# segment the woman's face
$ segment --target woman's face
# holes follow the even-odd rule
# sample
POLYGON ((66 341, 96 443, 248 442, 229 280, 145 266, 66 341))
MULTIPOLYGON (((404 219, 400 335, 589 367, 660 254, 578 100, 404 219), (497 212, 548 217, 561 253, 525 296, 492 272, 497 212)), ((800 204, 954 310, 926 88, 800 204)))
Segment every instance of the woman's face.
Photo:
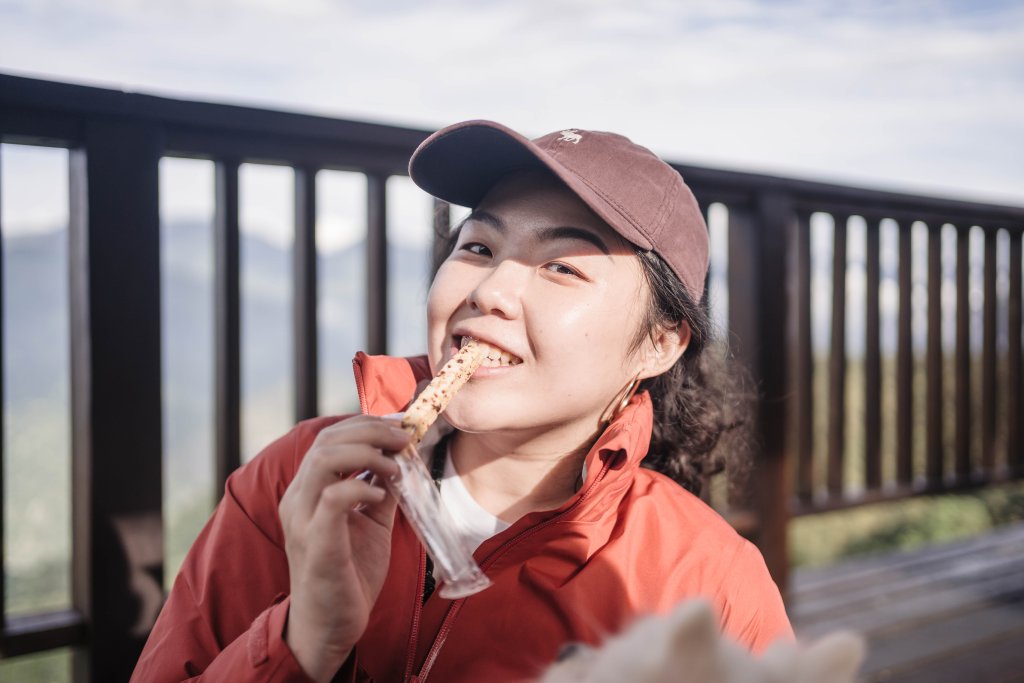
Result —
POLYGON ((513 365, 480 368, 447 408, 446 419, 462 431, 485 432, 579 427, 588 434, 597 429, 601 414, 643 367, 643 354, 632 349, 648 304, 648 287, 632 247, 554 178, 537 172, 512 176, 495 185, 461 229, 455 249, 439 269, 428 296, 428 355, 435 372, 456 352, 462 336, 472 336, 510 353, 513 365))

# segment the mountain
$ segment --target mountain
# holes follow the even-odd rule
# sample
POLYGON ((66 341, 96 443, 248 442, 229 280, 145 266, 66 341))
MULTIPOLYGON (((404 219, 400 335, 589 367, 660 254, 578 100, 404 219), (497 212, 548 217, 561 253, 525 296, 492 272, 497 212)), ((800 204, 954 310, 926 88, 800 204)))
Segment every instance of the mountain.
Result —
MULTIPOLYGON (((212 480, 214 338, 213 237, 209 224, 179 222, 163 226, 161 241, 162 269, 161 286, 165 461, 169 496, 176 490, 212 480)), ((5 402, 12 424, 12 438, 22 433, 26 445, 39 442, 33 435, 67 423, 69 390, 67 232, 57 231, 4 238, 5 402)), ((292 284, 291 252, 245 232, 241 238, 242 311, 243 449, 247 458, 293 424, 291 312, 292 284)), ((321 411, 326 413, 358 410, 350 363, 355 351, 365 347, 365 248, 359 244, 321 257, 318 263, 321 411)), ((396 310, 423 307, 429 270, 428 255, 422 250, 393 245, 389 251, 392 297, 396 310)), ((410 353, 423 349, 425 332, 414 327, 417 315, 392 317, 405 324, 389 340, 392 346, 410 353)), ((66 436, 46 448, 67 451, 66 436)))

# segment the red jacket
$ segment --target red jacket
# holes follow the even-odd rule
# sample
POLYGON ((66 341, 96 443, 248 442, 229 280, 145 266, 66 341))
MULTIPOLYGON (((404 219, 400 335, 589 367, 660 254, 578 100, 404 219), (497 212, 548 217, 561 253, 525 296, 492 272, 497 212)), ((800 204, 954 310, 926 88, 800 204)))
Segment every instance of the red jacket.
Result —
MULTIPOLYGON (((642 393, 611 423, 587 456, 587 477, 578 493, 557 510, 529 514, 476 549, 475 557, 494 584, 481 593, 451 602, 435 593, 421 605, 426 555, 400 511, 395 523, 389 573, 364 635, 338 678, 359 681, 501 681, 528 681, 537 677, 567 641, 597 643, 643 613, 664 613, 685 597, 704 596, 714 603, 726 633, 756 651, 792 633, 780 596, 758 551, 705 504, 665 476, 639 467, 648 447, 652 425, 651 399, 642 393)), ((281 636, 288 608, 288 569, 276 506, 319 430, 343 417, 304 421, 229 478, 223 500, 191 549, 132 676, 136 681, 179 681, 194 677, 212 681, 307 681, 281 636)), ((355 364, 362 412, 385 415, 403 409, 418 379, 430 375, 425 361, 359 355, 355 364)))

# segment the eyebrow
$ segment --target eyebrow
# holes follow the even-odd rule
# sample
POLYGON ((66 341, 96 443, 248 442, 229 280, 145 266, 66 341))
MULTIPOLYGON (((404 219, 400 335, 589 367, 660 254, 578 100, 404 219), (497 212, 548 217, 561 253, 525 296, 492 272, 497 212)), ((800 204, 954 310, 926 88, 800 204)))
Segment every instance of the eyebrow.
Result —
MULTIPOLYGON (((541 240, 549 241, 554 240, 576 240, 588 242, 597 248, 606 255, 610 255, 610 249, 598 235, 588 230, 573 226, 558 226, 539 229, 538 234, 541 240)), ((507 232, 507 226, 500 218, 485 211, 476 210, 471 213, 466 222, 473 220, 484 223, 502 233, 507 232)))

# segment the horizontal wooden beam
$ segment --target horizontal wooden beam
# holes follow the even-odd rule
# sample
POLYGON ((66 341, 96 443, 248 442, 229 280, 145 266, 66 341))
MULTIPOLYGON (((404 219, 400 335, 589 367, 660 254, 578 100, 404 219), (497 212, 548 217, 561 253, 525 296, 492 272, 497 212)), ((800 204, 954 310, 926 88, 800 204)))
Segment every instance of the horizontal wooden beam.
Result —
POLYGON ((0 632, 0 658, 7 658, 50 650, 63 647, 81 645, 86 642, 88 630, 84 616, 79 612, 72 610, 13 617, 9 617, 0 632))
MULTIPOLYGON (((262 153, 269 160, 278 159, 327 167, 329 160, 316 153, 317 146, 326 144, 334 148, 329 154, 337 162, 350 155, 354 165, 374 164, 373 171, 391 174, 402 171, 410 153, 431 131, 235 105, 191 101, 0 74, 0 136, 78 141, 82 133, 77 121, 80 116, 109 117, 144 122, 164 128, 168 150, 241 157, 242 162, 262 153), (288 139, 288 146, 276 145, 274 138, 288 139), (295 155, 297 148, 308 147, 308 154, 295 155), (245 155, 237 153, 244 146, 245 155)), ((1017 224, 1024 224, 1024 207, 997 205, 753 173, 673 163, 702 201, 744 202, 751 206, 759 192, 769 191, 789 195, 797 208, 859 215, 877 213, 887 217, 912 220, 1017 224)), ((539 135, 548 131, 527 131, 539 135)))
POLYGON ((380 149, 391 147, 401 150, 411 150, 428 135, 427 131, 388 125, 226 104, 190 101, 52 81, 0 74, 0 111, 7 108, 28 109, 81 116, 142 121, 162 127, 216 129, 227 135, 259 134, 299 138, 321 138, 362 146, 371 142, 380 149))

